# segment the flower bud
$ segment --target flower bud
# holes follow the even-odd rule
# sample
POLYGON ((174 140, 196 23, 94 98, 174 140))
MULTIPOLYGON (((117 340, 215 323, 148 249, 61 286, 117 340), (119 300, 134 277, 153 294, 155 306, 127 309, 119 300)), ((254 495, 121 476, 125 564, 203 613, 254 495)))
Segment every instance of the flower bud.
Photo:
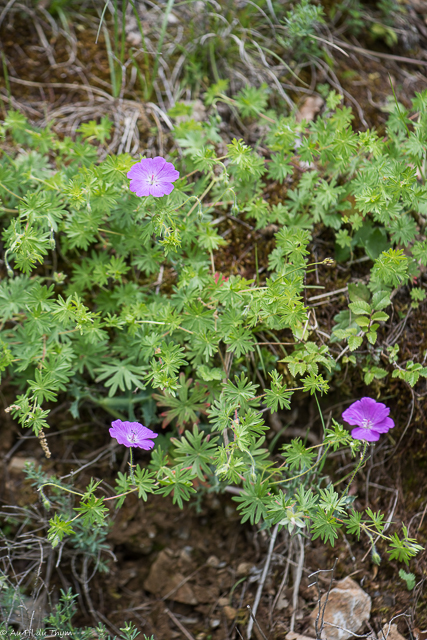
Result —
POLYGON ((381 562, 381 557, 377 551, 375 546, 373 546, 372 551, 371 557, 373 563, 379 566, 381 562))

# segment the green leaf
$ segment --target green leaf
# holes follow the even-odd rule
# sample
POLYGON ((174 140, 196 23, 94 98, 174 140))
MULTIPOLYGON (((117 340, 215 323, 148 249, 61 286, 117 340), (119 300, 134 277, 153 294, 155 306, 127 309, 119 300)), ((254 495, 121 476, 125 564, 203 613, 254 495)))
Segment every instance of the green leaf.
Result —
POLYGON ((194 473, 191 469, 187 469, 176 466, 174 469, 162 468, 163 473, 159 480, 159 487, 156 492, 157 493, 166 496, 172 493, 173 504, 177 503, 180 508, 183 508, 183 501, 189 501, 191 494, 196 492, 193 486, 194 473))
POLYGON ((95 139, 96 140, 103 144, 110 139, 111 135, 111 128, 113 127, 113 123, 109 120, 108 116, 103 116, 99 124, 94 120, 81 124, 77 131, 81 132, 83 137, 89 140, 95 139))
POLYGON ((338 529, 342 527, 343 523, 338 520, 335 516, 330 513, 326 513, 322 509, 318 509, 317 513, 313 518, 311 529, 312 533, 312 539, 314 540, 319 537, 321 538, 323 542, 329 542, 333 548, 335 540, 338 536, 338 529))
POLYGON ((401 540, 397 534, 397 533, 392 534, 390 545, 391 549, 388 553, 391 561, 395 559, 403 562, 407 565, 409 564, 409 560, 423 550, 422 546, 418 544, 414 538, 409 538, 407 530, 405 526, 401 526, 404 534, 401 540))
POLYGON ((329 485, 326 489, 320 489, 320 496, 319 507, 323 509, 327 513, 335 513, 340 514, 345 513, 346 498, 345 496, 339 497, 338 493, 334 490, 333 485, 329 485))
POLYGON ((96 378, 96 382, 106 380, 105 386, 110 387, 108 396, 111 397, 115 395, 119 387, 121 391, 132 390, 136 388, 143 389, 144 387, 142 382, 143 374, 140 367, 130 364, 134 358, 128 358, 124 360, 115 360, 110 364, 103 365, 96 370, 101 374, 96 378))
POLYGON ((370 330, 366 335, 367 338, 370 343, 370 344, 374 345, 376 343, 377 337, 377 332, 374 330, 370 330))
MULTIPOLYGON (((116 479, 116 483, 115 490, 117 495, 130 491, 132 487, 132 483, 130 477, 118 471, 118 478, 116 479)), ((116 507, 117 509, 121 507, 126 499, 126 495, 121 495, 116 502, 116 507)))
POLYGON ((315 457, 316 457, 317 453, 308 449, 299 438, 292 440, 291 444, 286 444, 282 446, 283 455, 291 473, 293 470, 304 471, 310 468, 315 457))
POLYGON ((283 376, 278 374, 276 370, 274 370, 268 374, 272 377, 271 389, 265 389, 265 405, 274 412, 277 412, 278 408, 283 409, 283 408, 290 409, 290 399, 293 393, 286 390, 286 386, 282 385, 283 376))
POLYGON ((372 299, 372 307, 377 311, 381 310, 381 309, 385 308, 391 304, 390 296, 389 292, 380 290, 375 292, 372 299))
POLYGON ((374 366, 369 366, 364 367, 363 370, 365 374, 364 377, 365 384, 369 385, 374 379, 381 379, 387 376, 388 372, 380 367, 374 366))
POLYGON ((223 390, 225 401, 228 402, 230 407, 241 407, 244 411, 250 406, 255 399, 255 395, 258 385, 251 383, 242 371, 240 377, 235 376, 235 384, 230 380, 223 386, 223 390))
POLYGON ((347 529, 348 533, 356 535, 357 539, 360 540, 361 529, 362 519, 362 513, 356 512, 353 508, 347 520, 345 520, 345 525, 347 529))
POLYGON ((403 249, 390 249, 387 251, 383 251, 382 253, 376 261, 372 270, 372 277, 386 285, 398 286, 402 283, 407 280, 408 274, 408 266, 409 262, 407 257, 404 253, 403 249))
POLYGON ((370 319, 368 317, 364 316, 360 316, 355 319, 356 324, 361 327, 364 328, 364 327, 368 327, 370 323, 370 319))
POLYGON ((233 496, 232 499, 239 503, 237 510, 241 512, 242 518, 242 524, 248 520, 249 520, 252 525, 257 524, 261 519, 265 520, 267 513, 266 499, 268 494, 269 486, 267 482, 262 483, 261 477, 258 477, 254 483, 247 481, 245 483, 242 491, 239 496, 233 496))
POLYGON ((268 88, 266 84, 262 84, 259 89, 248 85, 235 96, 236 105, 243 117, 252 117, 257 115, 261 112, 265 111, 268 100, 268 88))
POLYGON ((217 448, 216 444, 218 440, 218 436, 210 439, 202 432, 199 432, 196 424, 193 428, 193 433, 187 432, 180 441, 174 438, 172 441, 175 446, 175 451, 174 456, 178 462, 183 466, 191 466, 193 472, 200 480, 205 481, 205 474, 211 474, 212 472, 209 465, 213 465, 214 458, 217 448))
POLYGON ((250 147, 244 143, 242 139, 238 140, 234 138, 231 143, 227 145, 229 155, 231 162, 231 168, 233 168, 238 179, 248 180, 261 177, 265 171, 264 162, 263 158, 254 153, 250 147))
POLYGON ((389 319, 389 315, 384 312, 378 311, 373 314, 371 318, 371 322, 380 322, 385 321, 389 319))
POLYGON ((139 467, 141 466, 137 464, 134 472, 135 484, 138 490, 138 497, 146 501, 149 493, 151 494, 155 492, 155 487, 156 483, 154 478, 156 473, 151 472, 147 469, 139 467))
POLYGON ((90 527, 94 525, 101 526, 105 523, 106 514, 108 513, 108 509, 104 504, 104 497, 98 498, 93 494, 86 500, 81 501, 81 506, 73 509, 78 512, 82 518, 85 527, 90 527))
POLYGON ((254 350, 255 346, 255 342, 252 333, 242 327, 240 327, 231 331, 228 335, 224 340, 227 345, 227 352, 233 352, 237 358, 250 352, 254 350))
POLYGON ((356 301, 349 304, 349 308, 350 308, 352 312, 358 315, 361 314, 369 314, 373 311, 372 310, 369 304, 363 300, 362 301, 361 299, 356 301))
POLYGON ((74 533, 72 526, 70 521, 62 519, 58 514, 55 514, 53 518, 50 521, 50 527, 48 531, 48 539, 51 543, 54 549, 63 539, 65 535, 69 535, 74 533))
POLYGON ((402 569, 399 570, 399 575, 400 577, 406 584, 407 589, 410 591, 414 589, 416 582, 415 574, 406 572, 402 569))
POLYGON ((320 375, 313 374, 315 373, 310 373, 310 375, 305 377, 302 381, 303 383, 303 388, 304 392, 309 391, 312 396, 317 390, 321 395, 329 390, 329 385, 325 379, 320 375))
POLYGON ((367 303, 369 302, 371 295, 369 288, 365 285, 361 283, 349 283, 347 286, 348 290, 348 294, 351 301, 354 302, 361 300, 365 301, 367 303))
POLYGON ((163 406, 169 408, 161 414, 164 419, 162 425, 164 429, 172 420, 176 420, 177 426, 182 430, 187 423, 194 424, 200 421, 197 413, 206 413, 208 393, 206 388, 197 383, 192 386, 192 379, 185 380, 185 374, 181 373, 179 377, 179 385, 177 389, 176 396, 171 395, 167 390, 163 395, 157 394, 153 394, 153 398, 157 401, 158 406, 163 406))
POLYGON ((363 340, 362 336, 356 336, 358 335, 354 336, 349 336, 348 341, 348 343, 350 351, 354 351, 356 349, 362 344, 363 340))

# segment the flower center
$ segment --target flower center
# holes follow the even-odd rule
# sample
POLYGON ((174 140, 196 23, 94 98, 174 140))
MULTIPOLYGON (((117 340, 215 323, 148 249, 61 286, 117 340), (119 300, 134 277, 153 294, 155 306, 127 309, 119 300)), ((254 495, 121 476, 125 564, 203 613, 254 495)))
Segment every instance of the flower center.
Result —
POLYGON ((136 442, 137 434, 135 430, 132 430, 130 436, 128 436, 128 440, 133 443, 135 443, 136 442))
POLYGON ((366 418, 362 420, 362 428, 370 430, 373 428, 373 424, 371 420, 366 418))
POLYGON ((156 183, 156 179, 153 173, 150 180, 150 184, 153 185, 156 183))

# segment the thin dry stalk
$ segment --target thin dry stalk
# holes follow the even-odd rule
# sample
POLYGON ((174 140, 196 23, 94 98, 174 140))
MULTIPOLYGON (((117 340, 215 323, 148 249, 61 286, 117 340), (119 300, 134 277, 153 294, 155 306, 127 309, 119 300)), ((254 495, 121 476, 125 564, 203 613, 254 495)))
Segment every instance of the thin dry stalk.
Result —
POLYGON ((298 600, 299 590, 301 582, 303 570, 305 553, 304 544, 304 539, 301 534, 297 536, 300 548, 299 551, 298 563, 295 571, 292 606, 292 613, 290 625, 290 631, 294 631, 297 608, 298 604, 298 600))
POLYGON ((324 626, 324 617, 325 611, 328 601, 330 592, 334 578, 334 574, 338 559, 336 558, 332 570, 319 570, 309 575, 309 579, 314 576, 314 583, 308 586, 316 585, 317 592, 318 596, 318 613, 316 618, 315 623, 316 640, 320 640, 321 636, 324 626), (319 574, 326 572, 331 572, 331 576, 324 604, 321 603, 322 596, 319 581, 319 574), (318 625, 320 620, 320 626, 318 625))
POLYGON ((272 532, 268 551, 267 556, 262 574, 259 583, 254 602, 253 606, 251 610, 251 617, 248 624, 247 633, 248 640, 250 640, 253 628, 254 621, 261 597, 265 581, 267 576, 271 561, 272 555, 276 540, 279 526, 280 525, 276 524, 272 532))

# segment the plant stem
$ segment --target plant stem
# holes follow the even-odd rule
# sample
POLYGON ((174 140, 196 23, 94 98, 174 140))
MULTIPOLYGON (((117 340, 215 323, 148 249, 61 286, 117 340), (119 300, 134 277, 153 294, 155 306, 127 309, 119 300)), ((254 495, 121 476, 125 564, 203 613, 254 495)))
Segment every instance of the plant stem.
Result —
POLYGON ((347 486, 342 496, 343 497, 346 495, 357 473, 360 469, 365 461, 365 458, 368 446, 368 442, 364 441, 364 447, 361 456, 361 458, 353 473, 347 486))
POLYGON ((130 470, 131 480, 133 484, 136 484, 134 475, 133 466, 133 451, 131 446, 130 449, 130 462, 129 460, 130 470))

